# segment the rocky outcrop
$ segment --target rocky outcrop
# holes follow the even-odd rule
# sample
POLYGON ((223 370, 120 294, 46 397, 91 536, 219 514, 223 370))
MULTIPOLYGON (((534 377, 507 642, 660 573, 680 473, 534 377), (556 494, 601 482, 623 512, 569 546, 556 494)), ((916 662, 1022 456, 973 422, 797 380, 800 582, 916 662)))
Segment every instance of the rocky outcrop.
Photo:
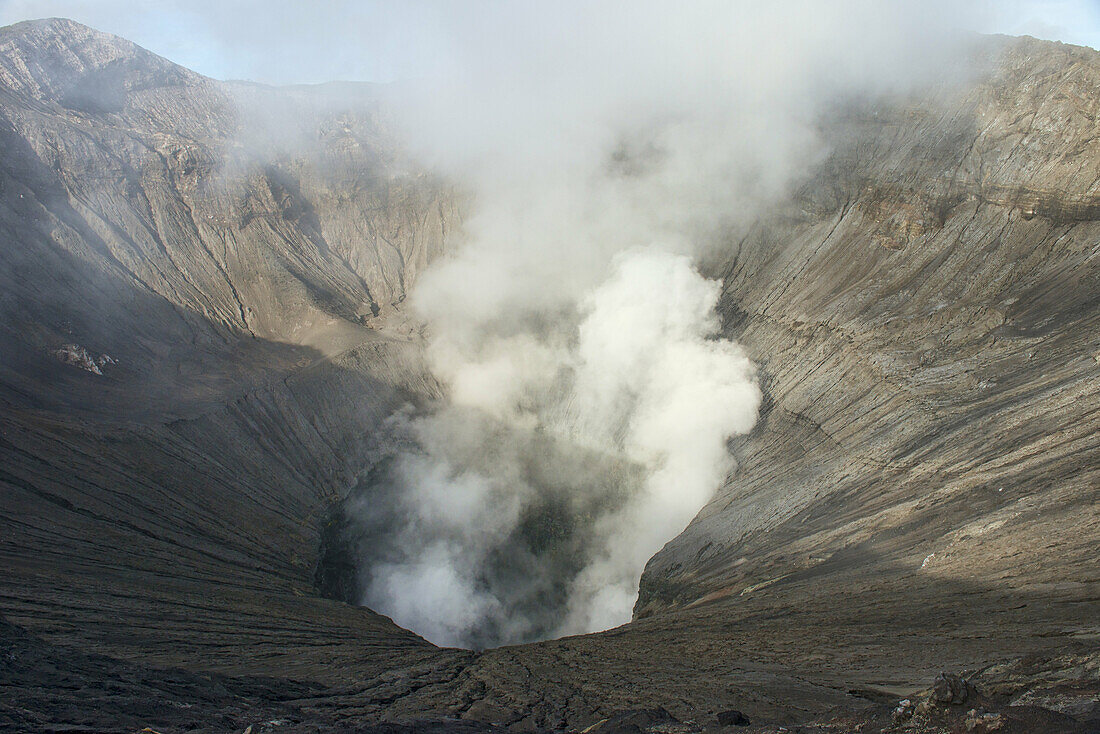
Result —
POLYGON ((460 218, 458 196, 405 159, 389 137, 370 87, 273 89, 205 80, 125 41, 54 19, 0 29, 0 609, 3 639, 40 662, 4 675, 18 695, 0 703, 0 720, 24 726, 183 729, 189 723, 163 706, 129 710, 142 697, 194 707, 198 729, 287 720, 280 731, 418 720, 445 729, 578 730, 601 722, 652 728, 662 722, 636 714, 660 710, 685 731, 704 730, 735 710, 761 730, 814 719, 889 724, 897 702, 944 671, 982 671, 975 685, 1000 707, 1016 702, 1084 722, 1100 676, 1095 669, 1097 490, 1100 485, 1100 275, 1097 271, 1100 55, 1086 49, 1022 40, 989 41, 990 70, 966 88, 850 106, 823 123, 834 152, 793 200, 708 257, 706 269, 724 280, 723 329, 746 346, 759 366, 767 400, 758 429, 735 445, 740 469, 689 527, 649 563, 633 624, 604 633, 481 652, 438 649, 376 614, 321 597, 315 588, 318 548, 329 510, 372 462, 377 425, 396 407, 438 394, 414 341, 380 328, 460 218), (67 346, 117 360, 96 374, 57 357, 67 346), (71 693, 101 685, 123 679, 116 702, 71 693), (41 694, 48 676, 62 682, 63 697, 41 694))

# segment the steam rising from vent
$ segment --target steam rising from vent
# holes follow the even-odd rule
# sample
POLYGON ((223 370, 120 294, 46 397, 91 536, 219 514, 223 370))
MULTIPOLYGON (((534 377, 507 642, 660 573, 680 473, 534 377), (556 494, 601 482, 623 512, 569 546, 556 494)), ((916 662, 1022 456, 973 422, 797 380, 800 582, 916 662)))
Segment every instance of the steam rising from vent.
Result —
POLYGON ((687 257, 651 249, 628 251, 615 258, 609 278, 580 303, 576 324, 500 336, 469 351, 437 339, 437 367, 452 387, 450 403, 427 417, 396 416, 391 427, 405 442, 373 484, 392 487, 391 502, 400 508, 393 524, 401 529, 374 550, 365 602, 438 642, 474 645, 607 628, 629 621, 641 570, 650 555, 685 526, 733 467, 724 440, 752 428, 760 400, 751 364, 734 342, 713 339, 718 284, 698 276, 687 257))
POLYGON ((641 489, 596 521, 598 542, 591 560, 574 581, 562 634, 608 628, 626 621, 637 591, 637 579, 648 557, 683 528, 732 469, 725 438, 747 432, 753 427, 761 397, 749 362, 735 342, 706 339, 718 330, 714 309, 719 295, 718 283, 700 278, 686 257, 652 252, 628 252, 618 260, 612 276, 587 300, 587 314, 580 326, 570 437, 621 453, 644 468, 645 476, 641 489))
POLYGON ((821 113, 843 96, 902 90, 938 67, 926 60, 944 57, 943 34, 927 20, 948 18, 947 8, 869 2, 767 4, 709 2, 663 6, 646 3, 491 4, 492 14, 440 15, 454 30, 455 54, 445 79, 399 88, 390 103, 413 151, 474 193, 471 212, 449 256, 422 275, 410 303, 424 325, 432 367, 448 397, 427 414, 401 413, 389 421, 395 446, 368 478, 362 516, 366 529, 363 602, 438 643, 477 647, 608 628, 629 621, 645 561, 686 526, 735 468, 726 442, 752 429, 761 399, 752 366, 736 343, 721 336, 716 311, 723 287, 696 270, 696 257, 731 240, 805 177, 826 152, 817 127, 821 113))

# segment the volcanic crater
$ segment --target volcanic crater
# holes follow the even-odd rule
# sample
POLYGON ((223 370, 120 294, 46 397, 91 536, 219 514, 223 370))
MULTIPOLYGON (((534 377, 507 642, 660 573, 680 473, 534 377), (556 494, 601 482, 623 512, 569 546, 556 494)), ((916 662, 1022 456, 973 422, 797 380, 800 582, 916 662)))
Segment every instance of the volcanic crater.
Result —
MULTIPOLYGON (((1100 720, 1100 591, 1096 561, 1100 520, 1100 54, 1090 49, 1022 38, 982 39, 983 71, 961 87, 942 85, 905 98, 850 102, 821 124, 831 152, 790 196, 702 261, 702 274, 720 283, 720 336, 740 342, 755 365, 763 399, 756 427, 729 442, 738 467, 685 529, 647 562, 631 623, 603 632, 508 646, 438 647, 361 604, 364 558, 386 554, 392 523, 352 523, 346 508, 374 500, 385 469, 387 419, 443 397, 403 303, 419 277, 445 250, 473 204, 457 185, 418 166, 387 126, 384 95, 366 83, 282 88, 207 79, 124 40, 63 19, 0 28, 0 615, 0 727, 16 731, 551 731, 856 730, 948 731, 981 707, 1006 731, 1090 731, 1100 720), (293 119, 297 140, 238 133, 293 119), (926 690, 944 670, 970 680, 938 698, 926 690), (919 714, 894 714, 903 698, 926 702, 919 714)), ((528 547, 554 547, 565 578, 576 572, 577 519, 548 495, 521 534, 528 547)), ((535 597, 547 616, 560 613, 549 597, 535 597)), ((501 556, 500 573, 525 573, 501 556)), ((555 576, 544 593, 565 593, 555 576)))

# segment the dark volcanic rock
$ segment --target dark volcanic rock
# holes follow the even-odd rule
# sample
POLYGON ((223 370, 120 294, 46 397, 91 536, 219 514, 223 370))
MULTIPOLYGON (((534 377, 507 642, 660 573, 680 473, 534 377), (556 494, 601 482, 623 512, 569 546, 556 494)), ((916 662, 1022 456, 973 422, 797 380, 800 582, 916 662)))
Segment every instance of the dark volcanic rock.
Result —
POLYGON ((724 281, 724 334, 740 339, 758 364, 767 399, 758 429, 736 445, 740 469, 685 531, 649 562, 633 624, 605 633, 480 652, 436 648, 371 611, 322 597, 314 583, 341 595, 342 575, 317 573, 318 547, 331 510, 375 459, 380 424, 396 407, 438 395, 415 339, 386 330, 411 284, 460 220, 459 200, 448 186, 417 170, 393 145, 370 87, 275 89, 207 80, 128 43, 68 21, 50 19, 0 30, 0 614, 36 636, 6 624, 1 722, 13 729, 150 727, 158 731, 280 728, 395 731, 579 730, 620 713, 664 708, 679 721, 707 721, 735 707, 760 727, 823 719, 889 726, 893 700, 922 687, 940 670, 971 670, 988 700, 934 709, 957 727, 977 705, 1018 727, 1060 716, 1067 732, 1095 717, 1100 467, 1100 55, 1091 50, 1030 40, 988 40, 989 69, 967 87, 849 106, 821 123, 834 151, 792 201, 710 256, 705 269, 724 281), (103 374, 59 361, 57 350, 87 357, 103 374))
POLYGON ((177 670, 159 670, 48 644, 0 618, 0 678, 4 694, 0 709, 0 731, 83 731, 138 730, 150 724, 163 731, 185 730, 210 732, 236 730, 268 720, 301 721, 301 712, 288 700, 315 696, 319 689, 284 679, 236 678, 177 670))
POLYGON ((657 726, 665 726, 680 723, 662 708, 621 712, 613 715, 585 729, 586 734, 637 734, 650 731, 657 726))
POLYGON ((935 680, 933 684, 932 699, 937 702, 946 704, 961 705, 971 698, 972 687, 968 681, 955 674, 946 672, 940 674, 935 680))
POLYGON ((748 726, 752 721, 740 711, 736 710, 728 710, 717 713, 717 720, 719 725, 724 726, 748 726))

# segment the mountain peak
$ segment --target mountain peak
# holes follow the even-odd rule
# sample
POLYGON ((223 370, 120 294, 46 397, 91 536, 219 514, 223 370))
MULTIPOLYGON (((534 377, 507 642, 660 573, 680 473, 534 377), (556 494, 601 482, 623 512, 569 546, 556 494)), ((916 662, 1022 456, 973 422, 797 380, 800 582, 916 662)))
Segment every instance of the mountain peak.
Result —
POLYGON ((116 111, 124 106, 127 95, 131 92, 157 86, 175 86, 202 79, 202 77, 123 38, 94 29, 67 18, 48 18, 21 22, 0 29, 0 87, 41 101, 60 100, 63 106, 88 112, 116 111))

